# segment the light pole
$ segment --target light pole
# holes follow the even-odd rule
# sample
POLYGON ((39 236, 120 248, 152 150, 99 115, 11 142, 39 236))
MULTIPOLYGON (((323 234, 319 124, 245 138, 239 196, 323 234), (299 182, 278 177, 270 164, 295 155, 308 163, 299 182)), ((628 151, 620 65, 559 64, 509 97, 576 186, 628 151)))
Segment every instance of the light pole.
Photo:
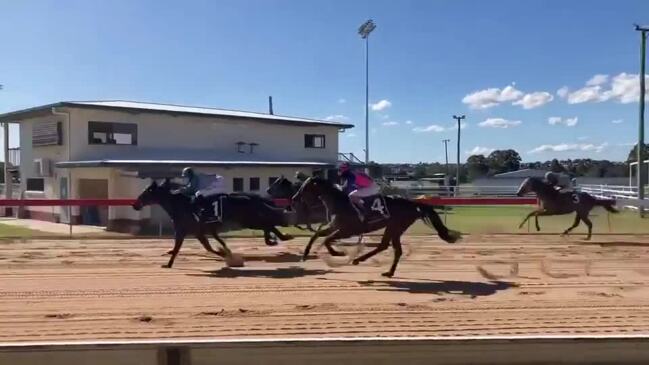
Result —
POLYGON ((365 69, 366 67, 365 90, 366 97, 365 106, 365 164, 367 169, 369 162, 369 34, 377 27, 371 19, 364 23, 359 27, 358 32, 362 39, 365 39, 365 69))
MULTIPOLYGON (((457 156, 456 177, 456 186, 459 187, 460 183, 460 153, 461 131, 461 120, 465 119, 465 115, 458 116, 454 115, 453 114, 453 118, 457 120, 457 156)), ((456 190, 457 192, 457 187, 456 190)))
POLYGON ((442 142, 444 143, 445 149, 445 163, 446 177, 448 178, 449 173, 448 160, 448 142, 450 142, 450 139, 443 139, 442 142))
MULTIPOLYGON (((644 26, 635 25, 635 30, 641 32, 641 53, 640 72, 639 76, 640 80, 639 120, 639 131, 637 147, 637 157, 638 167, 637 174, 638 196, 640 200, 644 199, 644 195, 645 176, 643 167, 644 157, 644 120, 645 98, 645 70, 646 46, 647 32, 649 32, 649 27, 644 26)), ((638 208, 640 216, 644 217, 644 210, 643 206, 639 206, 638 208)))

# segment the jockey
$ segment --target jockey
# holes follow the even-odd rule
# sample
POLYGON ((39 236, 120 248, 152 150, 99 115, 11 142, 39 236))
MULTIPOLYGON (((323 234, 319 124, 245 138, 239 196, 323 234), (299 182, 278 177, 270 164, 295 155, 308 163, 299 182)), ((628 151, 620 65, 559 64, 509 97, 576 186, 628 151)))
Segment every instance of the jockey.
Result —
POLYGON ((349 197, 354 206, 359 213, 361 220, 363 220, 363 216, 362 213, 364 209, 362 198, 380 194, 380 188, 373 180, 373 179, 364 173, 352 171, 349 164, 343 161, 339 168, 339 175, 342 181, 342 189, 349 197))
POLYGON ((545 174, 545 182, 557 191, 560 191, 566 187, 559 183, 560 182, 557 174, 553 172, 550 171, 545 174))
POLYGON ((296 182, 298 182, 301 184, 308 179, 308 175, 301 171, 296 171, 295 176, 296 182))
POLYGON ((211 199, 210 198, 227 193, 225 186, 225 182, 223 177, 219 175, 208 175, 198 174, 190 167, 185 167, 182 172, 182 177, 187 179, 186 185, 179 189, 179 193, 183 194, 191 198, 193 204, 195 202, 199 209, 199 216, 202 221, 209 217, 211 199))

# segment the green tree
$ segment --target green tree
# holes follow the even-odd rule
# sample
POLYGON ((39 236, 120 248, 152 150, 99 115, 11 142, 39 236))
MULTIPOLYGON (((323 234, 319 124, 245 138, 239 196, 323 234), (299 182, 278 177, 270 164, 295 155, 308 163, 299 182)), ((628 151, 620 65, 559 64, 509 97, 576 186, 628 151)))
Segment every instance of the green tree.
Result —
POLYGON ((491 153, 487 158, 488 164, 493 173, 502 173, 506 172, 515 171, 520 168, 521 161, 521 157, 516 151, 511 149, 505 150, 496 150, 491 153))
POLYGON ((556 159, 553 159, 551 162, 550 167, 550 171, 554 172, 555 173, 561 173, 566 171, 565 167, 556 159))
MULTIPOLYGON (((636 143, 629 153, 627 160, 627 163, 637 161, 637 149, 638 145, 636 143)), ((644 159, 649 159, 649 145, 645 144, 644 145, 644 152, 643 150, 644 159)))
POLYGON ((427 176, 427 170, 425 165, 421 163, 420 163, 416 165, 413 172, 413 178, 418 179, 419 179, 423 178, 427 176))
POLYGON ((466 164, 466 168, 468 176, 468 180, 472 181, 477 178, 482 177, 487 175, 489 171, 489 166, 487 158, 483 155, 471 155, 467 160, 466 164))

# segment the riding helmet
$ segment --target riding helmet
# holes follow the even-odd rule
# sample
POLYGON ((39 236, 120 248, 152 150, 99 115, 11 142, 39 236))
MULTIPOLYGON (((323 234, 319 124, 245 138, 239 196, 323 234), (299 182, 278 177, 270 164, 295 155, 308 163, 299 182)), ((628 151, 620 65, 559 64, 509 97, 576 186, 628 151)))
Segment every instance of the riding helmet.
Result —
POLYGON ((182 177, 190 177, 194 176, 194 172, 192 168, 191 167, 187 167, 183 169, 182 173, 182 177))

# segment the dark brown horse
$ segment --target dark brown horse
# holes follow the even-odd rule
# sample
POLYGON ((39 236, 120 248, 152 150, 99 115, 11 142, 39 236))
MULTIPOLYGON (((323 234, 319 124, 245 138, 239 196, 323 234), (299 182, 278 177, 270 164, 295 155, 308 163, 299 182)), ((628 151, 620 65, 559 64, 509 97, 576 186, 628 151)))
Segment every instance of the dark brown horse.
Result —
POLYGON ((229 250, 218 234, 228 230, 247 228, 252 229, 263 230, 266 245, 277 245, 275 241, 271 240, 271 232, 281 240, 290 240, 292 236, 283 234, 275 227, 285 225, 285 218, 283 210, 270 205, 266 200, 257 196, 235 194, 229 195, 222 200, 224 214, 222 221, 201 223, 195 214, 195 210, 189 198, 182 194, 173 193, 178 186, 165 179, 165 182, 159 185, 154 181, 140 194, 133 205, 134 209, 139 210, 148 205, 159 204, 171 218, 174 228, 174 235, 175 241, 168 264, 162 267, 171 268, 186 236, 193 233, 205 249, 210 252, 223 257, 229 254, 229 250), (204 234, 211 233, 216 240, 221 244, 225 252, 214 251, 204 234))
POLYGON ((381 243, 373 250, 353 260, 352 264, 356 265, 387 249, 391 243, 394 250, 394 258, 390 270, 382 275, 389 277, 393 276, 402 253, 402 248, 400 239, 403 234, 417 219, 421 219, 427 224, 435 228, 440 238, 447 242, 452 243, 461 238, 460 233, 448 229, 435 211, 432 206, 397 197, 386 197, 374 201, 377 205, 371 208, 389 212, 389 217, 362 222, 357 212, 351 204, 349 197, 330 182, 318 177, 311 177, 305 181, 300 189, 293 198, 295 201, 319 199, 324 203, 333 218, 328 227, 315 233, 306 247, 302 258, 306 260, 313 244, 318 237, 326 236, 323 243, 332 256, 344 256, 345 254, 334 249, 331 244, 336 240, 364 234, 385 228, 381 243), (386 206, 382 206, 384 201, 386 206))
POLYGON ((301 186, 300 182, 293 183, 282 175, 272 183, 266 191, 271 198, 278 199, 289 199, 291 208, 295 210, 296 216, 295 226, 300 229, 304 229, 299 224, 305 224, 308 231, 315 232, 321 229, 328 221, 328 216, 326 208, 321 201, 317 200, 313 202, 293 201, 292 199, 301 186), (311 223, 320 225, 317 230, 312 229, 311 223))
POLYGON ((561 235, 567 235, 583 221, 586 225, 588 229, 587 241, 592 237, 592 223, 588 217, 591 210, 596 206, 601 206, 609 212, 614 213, 620 212, 614 208, 615 200, 611 199, 600 199, 584 192, 557 191, 553 186, 536 177, 530 177, 523 181, 517 192, 517 196, 523 196, 529 193, 535 193, 541 203, 539 208, 528 214, 519 226, 520 229, 531 217, 535 217, 535 224, 538 232, 540 228, 538 221, 538 216, 562 215, 576 212, 574 224, 564 231, 561 235))

